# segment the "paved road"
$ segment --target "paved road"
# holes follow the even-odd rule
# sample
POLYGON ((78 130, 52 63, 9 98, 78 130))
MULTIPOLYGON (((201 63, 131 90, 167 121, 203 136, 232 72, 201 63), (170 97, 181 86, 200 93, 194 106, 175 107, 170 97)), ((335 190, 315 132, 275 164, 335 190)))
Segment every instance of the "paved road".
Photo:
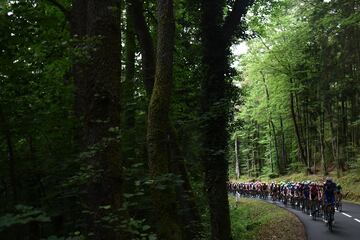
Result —
POLYGON ((319 218, 315 221, 308 215, 305 214, 288 206, 284 206, 282 203, 276 202, 274 203, 270 200, 267 202, 272 203, 284 208, 298 216, 304 225, 308 236, 308 240, 360 240, 360 205, 349 203, 343 202, 343 212, 335 212, 335 222, 333 228, 333 232, 329 231, 325 223, 319 218))

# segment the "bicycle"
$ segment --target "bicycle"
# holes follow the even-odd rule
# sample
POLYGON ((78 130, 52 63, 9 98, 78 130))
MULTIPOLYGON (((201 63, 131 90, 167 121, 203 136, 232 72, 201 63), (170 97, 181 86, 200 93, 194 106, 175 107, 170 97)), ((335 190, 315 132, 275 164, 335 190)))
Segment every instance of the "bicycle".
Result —
POLYGON ((313 220, 316 221, 316 218, 319 213, 318 202, 318 200, 316 199, 312 199, 310 202, 310 215, 311 215, 313 220))
POLYGON ((295 209, 296 205, 295 198, 292 194, 290 197, 290 204, 293 209, 295 209))
POLYGON ((325 209, 326 213, 325 214, 329 230, 332 232, 333 230, 333 226, 335 210, 334 204, 327 204, 325 209))
POLYGON ((341 201, 337 201, 335 206, 336 210, 338 210, 340 213, 342 210, 342 201, 340 200, 341 201))
POLYGON ((348 191, 343 197, 342 193, 338 193, 336 196, 336 201, 335 205, 336 211, 337 209, 340 213, 342 210, 342 199, 348 197, 346 196, 350 193, 348 191))

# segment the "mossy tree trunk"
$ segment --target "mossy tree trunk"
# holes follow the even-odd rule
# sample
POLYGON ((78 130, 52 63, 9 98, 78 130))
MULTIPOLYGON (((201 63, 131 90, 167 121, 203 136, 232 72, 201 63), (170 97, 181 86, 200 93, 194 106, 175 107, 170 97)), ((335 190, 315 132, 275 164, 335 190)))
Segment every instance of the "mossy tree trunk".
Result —
POLYGON ((154 181, 151 189, 154 208, 157 215, 158 227, 158 232, 160 239, 172 239, 177 240, 182 238, 177 209, 176 197, 173 179, 170 179, 170 155, 171 151, 170 144, 170 137, 171 133, 169 117, 171 98, 173 75, 173 58, 174 42, 175 26, 172 0, 158 0, 158 7, 157 11, 158 21, 156 68, 155 80, 148 110, 147 145, 150 174, 154 181))
MULTIPOLYGON (((186 167, 185 161, 182 150, 178 141, 177 134, 175 128, 170 124, 170 137, 169 141, 171 150, 170 155, 170 171, 175 174, 181 177, 182 183, 176 187, 176 194, 180 210, 179 214, 181 219, 182 234, 185 239, 194 239, 197 235, 201 234, 201 218, 196 203, 196 201, 186 167)), ((152 93, 155 80, 155 71, 156 67, 155 65, 154 46, 150 31, 144 15, 143 4, 141 0, 130 0, 129 8, 133 17, 134 27, 142 56, 142 67, 144 87, 148 96, 150 97, 152 93)))

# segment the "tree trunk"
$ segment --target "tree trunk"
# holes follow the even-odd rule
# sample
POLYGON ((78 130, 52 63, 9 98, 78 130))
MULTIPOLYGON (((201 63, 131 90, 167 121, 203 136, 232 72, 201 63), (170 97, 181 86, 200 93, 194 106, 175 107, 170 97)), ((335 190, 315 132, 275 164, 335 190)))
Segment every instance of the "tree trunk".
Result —
MULTIPOLYGON (((324 152, 324 146, 325 148, 324 141, 324 112, 321 110, 319 118, 319 134, 320 148, 321 160, 323 171, 323 175, 325 176, 328 174, 327 169, 327 163, 325 159, 324 152)), ((322 102, 321 104, 323 104, 322 102)), ((322 110, 322 107, 321 108, 322 110)))
MULTIPOLYGON (((248 151, 247 158, 247 165, 248 177, 251 177, 251 172, 250 168, 251 162, 252 156, 251 158, 252 151, 248 151)), ((247 135, 248 137, 248 148, 249 148, 253 149, 252 148, 252 144, 251 147, 250 147, 251 141, 251 131, 250 128, 247 135)))
POLYGON ((170 110, 173 70, 174 31, 175 27, 173 11, 173 4, 172 0, 158 0, 158 32, 155 82, 153 88, 148 111, 148 122, 147 141, 149 164, 150 174, 154 181, 151 189, 154 208, 156 212, 158 221, 158 231, 160 239, 183 239, 177 211, 176 196, 174 186, 168 182, 172 179, 160 182, 162 178, 168 178, 170 171, 170 155, 171 151, 170 142, 170 137, 171 133, 169 115, 170 110), (160 188, 161 185, 165 185, 166 190, 160 188))
POLYGON ((203 126, 203 140, 204 156, 202 157, 205 173, 205 180, 206 192, 209 204, 211 227, 211 239, 216 240, 227 240, 232 239, 230 224, 229 205, 226 184, 227 181, 228 165, 226 158, 226 154, 228 135, 226 129, 228 121, 227 105, 228 101, 225 97, 226 85, 224 76, 227 69, 227 57, 229 53, 222 38, 222 32, 218 27, 223 15, 222 1, 208 0, 203 0, 203 52, 204 78, 202 82, 202 101, 201 106, 204 118, 203 126))
POLYGON ((228 167, 228 163, 226 158, 228 135, 227 131, 229 99, 227 97, 228 86, 225 77, 228 73, 229 69, 228 59, 230 54, 229 50, 234 33, 242 18, 246 14, 248 6, 252 4, 252 1, 236 0, 232 6, 232 10, 224 19, 224 14, 225 0, 202 0, 201 3, 202 16, 201 21, 203 78, 201 85, 201 110, 203 118, 202 127, 202 142, 203 152, 202 161, 205 173, 205 178, 206 192, 209 204, 211 227, 211 238, 214 240, 227 240, 232 239, 231 232, 228 197, 227 193, 228 167))
POLYGON ((336 168, 338 169, 338 156, 337 149, 338 151, 337 146, 337 138, 336 134, 334 134, 335 129, 334 128, 333 119, 331 118, 330 122, 331 136, 332 152, 333 160, 336 164, 336 168))
POLYGON ((170 168, 171 172, 175 174, 181 178, 182 182, 179 186, 176 187, 176 195, 179 205, 179 215, 181 219, 182 235, 184 239, 199 239, 203 231, 201 223, 201 217, 197 207, 195 195, 194 195, 183 155, 181 150, 177 141, 178 138, 175 129, 171 126, 171 134, 170 138, 171 148, 171 161, 170 168))
POLYGON ((235 152, 234 150, 235 156, 235 167, 236 179, 239 179, 240 178, 239 165, 238 150, 238 140, 237 136, 235 136, 234 143, 235 143, 234 148, 235 152))
MULTIPOLYGON (((269 126, 272 130, 272 134, 274 139, 274 145, 276 156, 276 161, 278 164, 280 174, 281 173, 283 172, 281 168, 280 169, 279 156, 277 141, 277 137, 276 134, 275 125, 272 119, 272 114, 270 106, 270 96, 268 88, 266 81, 265 75, 261 71, 262 78, 264 83, 265 91, 267 99, 267 106, 269 117, 269 126)), ((272 173, 273 171, 273 164, 272 159, 271 157, 271 161, 272 173)), ((271 134, 270 135, 271 137, 271 134)))
POLYGON ((127 166, 131 166, 136 158, 136 138, 133 136, 136 134, 135 129, 136 112, 135 99, 135 60, 136 48, 135 35, 133 23, 133 12, 130 8, 130 4, 126 4, 126 20, 125 43, 125 81, 122 82, 121 89, 121 102, 125 103, 122 107, 121 111, 122 119, 122 126, 124 126, 122 129, 123 139, 121 147, 124 154, 123 158, 127 159, 126 164, 127 166))
POLYGON ((10 183, 12 192, 12 205, 16 205, 18 201, 18 191, 17 189, 18 187, 16 175, 16 165, 13 146, 12 138, 12 134, 8 125, 8 122, 4 115, 1 105, 0 108, 0 129, 3 133, 5 138, 7 150, 7 158, 8 162, 10 183))
POLYGON ((347 145, 348 141, 347 132, 348 127, 347 124, 347 112, 346 101, 346 97, 343 96, 341 99, 341 142, 342 153, 341 158, 342 159, 340 167, 341 167, 341 171, 343 171, 345 170, 345 166, 348 162, 348 154, 347 145))
POLYGON ((122 205, 122 186, 123 182, 122 169, 122 160, 119 145, 117 138, 109 129, 117 129, 120 125, 120 99, 119 101, 121 70, 121 52, 120 7, 117 0, 98 1, 94 0, 74 0, 71 17, 71 32, 73 36, 81 39, 90 37, 97 38, 89 53, 89 59, 74 64, 73 71, 75 82, 75 112, 81 123, 78 139, 81 151, 86 151, 94 147, 101 147, 98 151, 86 159, 87 165, 97 173, 90 176, 86 188, 86 206, 93 214, 88 219, 88 232, 93 232, 92 239, 120 239, 120 235, 115 232, 116 225, 112 229, 106 228, 99 222, 108 212, 98 207, 110 205, 113 212, 117 211, 122 205))
POLYGON ((294 126, 297 139, 299 150, 300 159, 303 164, 306 165, 306 156, 305 158, 304 150, 301 139, 299 128, 295 111, 294 100, 294 95, 292 91, 290 94, 291 112, 292 117, 294 126))
POLYGON ((305 104, 303 112, 304 116, 304 127, 305 135, 304 139, 306 139, 306 155, 307 169, 306 173, 309 174, 311 173, 310 162, 311 161, 310 156, 310 142, 309 129, 308 112, 307 104, 305 104))
POLYGON ((336 160, 337 168, 337 176, 340 177, 341 173, 341 155, 340 151, 341 153, 340 140, 341 142, 340 135, 340 118, 340 112, 336 101, 336 111, 337 119, 336 134, 336 138, 335 136, 336 142, 335 142, 337 157, 337 162, 336 160))
POLYGON ((256 121, 255 125, 256 123, 255 128, 256 126, 255 137, 256 141, 255 142, 256 156, 255 161, 256 159, 256 177, 259 177, 261 170, 261 160, 260 156, 261 154, 259 144, 260 135, 259 137, 260 132, 259 129, 259 125, 256 121))
MULTIPOLYGON (((187 239, 192 239, 202 231, 201 226, 201 218, 197 207, 195 198, 188 175, 184 158, 177 140, 177 135, 175 130, 169 122, 169 128, 171 129, 170 140, 171 154, 170 158, 171 164, 170 171, 180 176, 183 182, 181 185, 176 187, 176 195, 180 203, 182 224, 182 235, 187 239)), ((154 50, 153 41, 143 13, 143 4, 141 0, 131 0, 129 6, 133 19, 135 31, 138 39, 142 56, 142 69, 145 89, 148 96, 151 96, 153 89, 156 68, 155 63, 154 50)))
POLYGON ((155 62, 155 53, 153 41, 150 32, 149 28, 147 25, 146 20, 144 14, 143 4, 143 0, 129 0, 129 9, 133 18, 134 27, 140 46, 142 57, 142 64, 143 78, 145 89, 149 98, 150 98, 152 91, 154 83, 156 63, 155 62))
POLYGON ((284 130, 282 117, 280 115, 280 120, 281 136, 282 153, 282 164, 281 168, 279 168, 280 173, 284 173, 285 169, 286 169, 287 161, 287 157, 285 141, 285 135, 284 130))
MULTIPOLYGON (((133 23, 133 13, 130 9, 130 5, 126 5, 126 23, 125 44, 126 48, 125 49, 126 64, 125 71, 125 80, 122 92, 124 96, 123 97, 126 103, 131 103, 134 101, 135 83, 135 56, 136 50, 135 35, 133 23)), ((135 114, 134 107, 125 107, 126 111, 126 118, 125 123, 127 127, 133 128, 135 125, 135 114)))
MULTIPOLYGON (((7 155, 7 162, 9 175, 10 187, 9 187, 11 192, 10 195, 9 206, 13 207, 16 206, 19 200, 18 191, 18 184, 16 167, 17 167, 14 150, 14 147, 12 139, 12 132, 8 123, 8 121, 5 116, 1 105, 0 106, 0 130, 4 135, 6 147, 7 155)), ((14 231, 16 232, 11 233, 13 239, 18 240, 22 239, 22 234, 18 231, 14 231)), ((4 189, 6 196, 5 195, 6 199, 8 193, 6 183, 4 179, 2 179, 2 183, 5 189, 4 189)))
MULTIPOLYGON (((272 135, 270 130, 269 128, 269 133, 270 139, 269 143, 270 155, 269 153, 270 161, 271 169, 271 173, 274 173, 274 164, 272 154, 272 139, 271 141, 272 135)), ((276 163, 279 164, 279 162, 276 163)))

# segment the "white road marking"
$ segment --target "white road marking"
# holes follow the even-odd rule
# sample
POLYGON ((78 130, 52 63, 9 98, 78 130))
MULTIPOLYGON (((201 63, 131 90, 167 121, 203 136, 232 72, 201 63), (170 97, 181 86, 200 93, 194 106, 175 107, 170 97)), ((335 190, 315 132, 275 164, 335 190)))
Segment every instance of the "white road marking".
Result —
POLYGON ((354 220, 360 223, 360 220, 355 218, 354 220))
POLYGON ((350 218, 352 217, 352 216, 345 213, 341 213, 344 215, 350 218))
POLYGON ((334 211, 338 212, 340 211, 336 210, 334 211))

